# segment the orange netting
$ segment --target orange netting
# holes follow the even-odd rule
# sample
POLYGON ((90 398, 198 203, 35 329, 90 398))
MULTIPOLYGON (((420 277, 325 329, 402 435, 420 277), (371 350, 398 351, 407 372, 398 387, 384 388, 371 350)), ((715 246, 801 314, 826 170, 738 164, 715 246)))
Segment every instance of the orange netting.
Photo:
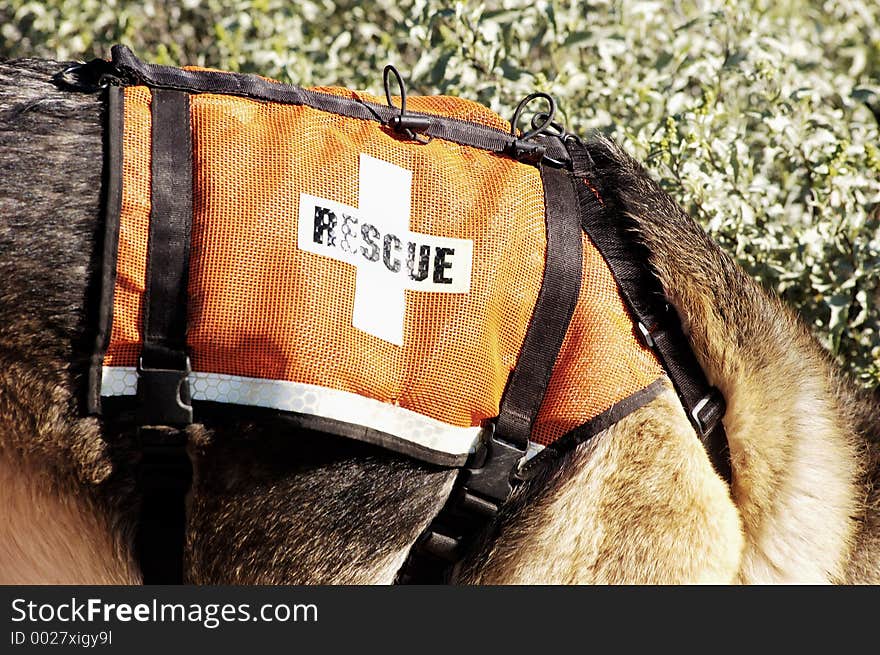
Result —
MULTIPOLYGON (((199 94, 191 96, 194 155, 194 208, 189 291, 188 336, 193 370, 307 383, 347 391, 397 405, 453 425, 471 426, 496 415, 507 379, 516 362, 542 280, 546 242, 542 183, 537 168, 482 150, 437 139, 423 145, 395 138, 376 122, 345 117, 308 107, 261 102, 227 95, 199 94), (296 236, 301 192, 358 208, 358 158, 362 153, 412 171, 411 232, 474 241, 470 293, 429 293, 407 290, 403 346, 395 345, 352 327, 356 267, 299 249, 296 236)), ((533 439, 546 444, 658 378, 662 371, 651 353, 641 346, 606 265, 588 239, 584 236, 584 276, 579 305, 564 343, 533 439)), ((134 366, 139 355, 150 206, 150 93, 144 86, 125 89, 123 197, 111 343, 104 360, 107 366, 134 366)), ((412 97, 407 104, 412 110, 471 120, 507 130, 506 122, 477 104, 452 98, 412 97)), ((326 88, 319 91, 343 95, 352 91, 326 88)))

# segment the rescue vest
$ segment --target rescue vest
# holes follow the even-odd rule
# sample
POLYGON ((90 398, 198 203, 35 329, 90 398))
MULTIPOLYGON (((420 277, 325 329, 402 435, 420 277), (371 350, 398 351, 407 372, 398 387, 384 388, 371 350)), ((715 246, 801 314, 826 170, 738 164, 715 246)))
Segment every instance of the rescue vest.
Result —
POLYGON ((303 425, 375 443, 438 464, 462 465, 490 424, 507 411, 507 424, 526 431, 536 451, 597 420, 617 419, 653 398, 664 370, 638 330, 605 259, 582 227, 579 201, 586 184, 556 159, 567 153, 561 135, 545 134, 528 142, 501 117, 476 103, 453 97, 410 97, 404 114, 399 97, 387 103, 366 93, 333 87, 300 89, 261 78, 201 69, 174 69, 141 63, 125 48, 115 47, 113 65, 129 77, 111 90, 110 121, 116 141, 108 202, 102 323, 92 371, 91 406, 99 412, 102 400, 137 396, 152 320, 169 325, 152 296, 178 301, 181 343, 160 342, 150 352, 182 351, 188 359, 183 379, 198 416, 202 402, 271 408, 297 416, 303 425), (185 258, 177 292, 163 278, 169 242, 185 258))
POLYGON ((632 226, 586 145, 553 121, 555 105, 547 94, 531 94, 518 107, 510 124, 478 104, 448 96, 407 98, 402 79, 392 67, 385 67, 385 100, 336 86, 306 89, 251 75, 146 64, 118 45, 109 61, 98 59, 60 71, 53 79, 64 88, 88 91, 106 88, 103 249, 97 331, 87 386, 87 409, 136 428, 140 511, 135 547, 146 584, 182 582, 186 518, 185 497, 192 478, 185 431, 166 428, 224 419, 218 407, 233 407, 236 413, 268 411, 298 426, 373 443, 432 463, 461 468, 444 506, 412 547, 397 582, 447 581, 463 555, 495 519, 514 488, 559 455, 640 408, 671 382, 718 475, 731 480, 722 395, 708 382, 649 262, 650 253, 632 238, 632 226), (524 134, 516 128, 524 108, 538 95, 550 104, 524 134), (397 75, 401 97, 391 98, 388 73, 397 75))

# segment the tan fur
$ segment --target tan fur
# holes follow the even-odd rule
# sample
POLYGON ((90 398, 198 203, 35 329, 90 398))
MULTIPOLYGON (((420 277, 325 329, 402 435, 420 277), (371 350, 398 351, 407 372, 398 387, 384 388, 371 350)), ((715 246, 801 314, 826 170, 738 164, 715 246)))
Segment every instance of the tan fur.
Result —
POLYGON ((736 578, 743 544, 741 524, 726 484, 716 475, 689 424, 673 391, 669 387, 655 400, 579 448, 571 465, 573 473, 551 484, 553 491, 525 506, 506 525, 486 556, 463 576, 468 582, 502 584, 730 583, 736 578))
POLYGON ((673 297, 707 376, 722 391, 729 405, 725 419, 735 474, 732 491, 745 528, 746 544, 739 579, 746 583, 816 583, 843 580, 856 527, 853 517, 858 512, 858 481, 861 470, 860 455, 852 428, 844 422, 844 415, 832 391, 834 374, 814 340, 783 305, 769 296, 754 310, 764 309, 767 314, 755 316, 755 340, 740 348, 731 343, 731 330, 696 288, 669 272, 669 279, 684 290, 673 297))
POLYGON ((869 584, 880 585, 880 442, 870 443, 866 455, 866 474, 864 478, 864 496, 860 498, 863 505, 857 516, 861 526, 855 545, 852 558, 848 566, 844 582, 848 584, 869 584))
MULTIPOLYGON (((720 389, 729 404, 724 420, 730 446, 733 473, 732 495, 741 516, 746 539, 738 581, 747 583, 838 582, 845 580, 858 543, 871 543, 860 536, 870 514, 866 502, 867 441, 879 422, 864 415, 870 402, 861 397, 790 309, 746 275, 646 173, 643 168, 608 140, 599 139, 590 152, 598 164, 594 172, 597 182, 621 209, 640 243, 646 245, 651 265, 683 323, 696 356, 710 381, 720 389)), ((880 569, 880 553, 874 552, 874 571, 880 569)))
MULTIPOLYGON (((860 470, 858 454, 852 434, 840 419, 823 378, 803 371, 803 360, 815 359, 801 347, 782 354, 782 365, 774 369, 773 375, 750 374, 733 377, 718 384, 729 399, 728 428, 731 435, 731 453, 737 473, 732 492, 744 519, 749 543, 740 575, 743 582, 829 582, 842 580, 849 556, 855 529, 853 517, 857 511, 857 481, 860 470), (794 365, 796 359, 801 360, 800 367, 794 365)), ((716 367, 709 363, 707 367, 710 378, 718 379, 716 367)))
POLYGON ((140 580, 135 567, 100 511, 88 500, 72 491, 72 484, 59 489, 57 477, 14 457, 0 454, 0 537, 0 584, 139 584, 140 580))

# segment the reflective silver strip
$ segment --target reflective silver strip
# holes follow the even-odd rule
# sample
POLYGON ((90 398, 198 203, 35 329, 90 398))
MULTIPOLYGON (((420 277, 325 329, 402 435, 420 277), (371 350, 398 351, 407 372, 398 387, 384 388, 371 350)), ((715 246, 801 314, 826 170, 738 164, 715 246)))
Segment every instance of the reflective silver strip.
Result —
MULTIPOLYGON (((192 372, 189 377, 191 395, 194 400, 210 401, 270 408, 323 417, 373 429, 436 451, 456 455, 465 455, 472 451, 480 437, 481 426, 467 427, 454 426, 407 409, 352 393, 313 385, 281 380, 264 379, 214 373, 192 372)), ((135 367, 104 367, 102 373, 101 396, 133 396, 136 392, 138 375, 135 367)))

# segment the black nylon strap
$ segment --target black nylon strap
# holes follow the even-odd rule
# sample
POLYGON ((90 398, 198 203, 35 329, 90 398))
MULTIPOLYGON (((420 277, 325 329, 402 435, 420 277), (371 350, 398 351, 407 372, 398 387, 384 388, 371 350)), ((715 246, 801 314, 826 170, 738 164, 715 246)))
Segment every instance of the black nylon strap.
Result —
POLYGON ((520 468, 518 478, 528 481, 547 467, 555 464, 562 455, 594 437, 601 432, 609 428, 633 412, 654 400, 666 387, 666 379, 661 377, 645 387, 615 403, 608 409, 586 422, 571 430, 548 445, 520 468))
POLYGON ((509 379, 500 407, 495 433, 501 438, 523 449, 527 447, 533 424, 543 401, 545 391, 580 294, 582 270, 582 251, 581 230, 578 219, 578 199, 569 173, 563 170, 542 166, 541 170, 546 208, 546 230, 547 240, 544 275, 534 311, 515 367, 509 379))
MULTIPOLYGON (((151 103, 151 207, 143 313, 143 344, 138 369, 137 401, 141 426, 185 426, 193 421, 187 382, 189 363, 186 348, 187 289, 193 203, 192 148, 189 96, 184 92, 154 89, 151 103)), ((142 500, 136 542, 136 547, 145 584, 178 584, 182 582, 186 524, 185 497, 191 482, 191 464, 187 454, 185 432, 173 429, 142 427, 139 431, 141 454, 138 485, 142 500)))
POLYGON ((724 398, 708 381, 677 321, 670 316, 671 312, 667 312, 666 319, 660 322, 650 336, 654 344, 654 350, 674 385, 691 422, 710 458, 715 469, 729 483, 732 475, 727 438, 721 421, 726 409, 724 398))
POLYGON ((632 314, 645 344, 653 349, 673 384, 681 402, 716 471, 729 483, 731 475, 727 438, 721 421, 725 408, 723 396, 708 381, 692 350, 676 313, 667 303, 659 280, 649 266, 649 253, 628 234, 624 215, 606 199, 604 206, 593 187, 585 183, 592 168, 592 160, 583 145, 570 141, 570 153, 576 175, 584 179, 576 186, 580 202, 583 228, 607 263, 632 314))
POLYGON ((186 495, 191 485, 192 465, 186 450, 186 435, 183 431, 145 428, 138 431, 138 435, 141 457, 138 468, 137 483, 141 498, 135 542, 135 553, 138 559, 144 584, 179 584, 183 583, 186 528, 186 495))
MULTIPOLYGON (((184 70, 180 68, 145 63, 139 59, 125 46, 117 45, 112 48, 112 64, 119 72, 123 82, 142 84, 155 88, 173 89, 198 93, 218 93, 246 97, 256 100, 307 106, 344 116, 387 124, 401 114, 398 108, 307 90, 297 86, 270 81, 258 76, 228 72, 184 70)), ((501 130, 459 119, 408 111, 406 116, 424 118, 429 124, 421 134, 499 153, 511 153, 517 141, 515 136, 501 130)), ((544 147, 546 156, 558 162, 568 162, 568 154, 561 140, 552 134, 539 136, 531 141, 544 147)))
POLYGON ((517 362, 502 399, 497 420, 489 426, 481 448, 459 475, 445 506, 417 541, 395 581, 400 584, 446 583, 454 567, 470 546, 491 524, 512 490, 513 476, 526 451, 533 424, 540 409, 557 357, 570 323, 580 294, 583 251, 577 196, 571 175, 566 171, 545 166, 540 168, 544 189, 547 243, 542 284, 517 362))
POLYGON ((97 333, 90 363, 86 402, 87 412, 94 414, 101 413, 101 386, 104 357, 109 344, 111 333, 119 238, 119 230, 122 196, 122 145, 124 122, 124 94, 122 88, 108 87, 106 91, 107 107, 106 111, 104 175, 103 193, 104 197, 103 219, 104 223, 100 280, 100 295, 98 301, 97 333))
POLYGON ((193 421, 186 378, 189 368, 186 346, 187 291, 193 202, 192 159, 189 94, 156 88, 152 93, 151 211, 147 257, 146 284, 143 302, 143 344, 139 367, 138 394, 142 423, 146 425, 185 425, 193 421))

